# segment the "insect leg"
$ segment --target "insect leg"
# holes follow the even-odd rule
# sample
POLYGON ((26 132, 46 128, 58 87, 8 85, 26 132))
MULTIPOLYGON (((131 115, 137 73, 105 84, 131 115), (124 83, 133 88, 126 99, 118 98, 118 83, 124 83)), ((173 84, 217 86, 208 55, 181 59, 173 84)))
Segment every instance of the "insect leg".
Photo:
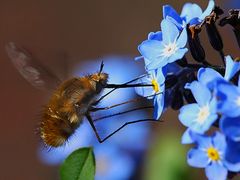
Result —
POLYGON ((92 118, 89 113, 86 113, 86 117, 92 128, 93 129, 96 136, 99 142, 102 143, 103 142, 100 137, 94 124, 92 118))
MULTIPOLYGON (((135 98, 124 102, 120 103, 105 107, 101 107, 97 108, 93 107, 90 108, 89 111, 94 112, 101 110, 106 110, 116 107, 126 104, 136 102, 143 99, 142 98, 142 97, 138 98, 135 98)), ((152 95, 147 96, 144 98, 148 98, 153 97, 157 95, 162 94, 162 93, 163 92, 152 95)))
POLYGON ((141 119, 143 120, 139 120, 128 122, 127 122, 120 127, 118 129, 111 133, 100 141, 101 144, 103 142, 112 136, 126 126, 130 124, 132 124, 140 122, 162 122, 155 119, 141 119))
MULTIPOLYGON (((107 96, 113 92, 117 89, 119 88, 113 88, 112 90, 105 94, 101 97, 95 102, 94 101, 93 105, 96 105, 107 96)), ((143 75, 138 77, 125 83, 121 84, 122 85, 126 85, 133 82, 138 80, 148 75, 149 74, 145 74, 143 75)))
POLYGON ((116 113, 104 116, 98 118, 93 120, 94 122, 102 120, 108 118, 115 116, 116 116, 124 114, 135 111, 145 109, 151 109, 155 107, 153 106, 143 106, 145 107, 141 107, 135 108, 121 112, 116 113))

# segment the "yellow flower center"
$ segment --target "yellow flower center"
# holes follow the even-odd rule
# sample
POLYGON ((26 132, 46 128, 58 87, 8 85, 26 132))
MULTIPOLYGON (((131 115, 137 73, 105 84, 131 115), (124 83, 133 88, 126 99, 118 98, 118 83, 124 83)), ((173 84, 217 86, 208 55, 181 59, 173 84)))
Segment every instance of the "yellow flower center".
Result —
POLYGON ((209 158, 213 161, 217 161, 220 160, 220 156, 219 153, 215 148, 211 147, 207 149, 207 154, 209 158))
POLYGON ((153 79, 152 82, 153 88, 156 93, 158 93, 160 90, 159 85, 156 79, 153 79))

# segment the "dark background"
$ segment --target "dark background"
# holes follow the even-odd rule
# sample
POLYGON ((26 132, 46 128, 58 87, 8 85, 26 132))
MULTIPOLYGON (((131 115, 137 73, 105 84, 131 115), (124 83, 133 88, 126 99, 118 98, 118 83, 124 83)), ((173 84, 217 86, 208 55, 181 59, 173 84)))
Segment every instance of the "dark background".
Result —
MULTIPOLYGON (((159 26, 162 16, 162 5, 167 4, 171 4, 180 12, 182 5, 188 1, 160 0, 108 0, 102 1, 96 0, 88 1, 72 0, 68 1, 60 0, 44 0, 40 1, 30 0, 1 0, 0 5, 0 103, 0 172, 0 179, 15 180, 48 180, 57 179, 58 173, 58 167, 47 166, 40 163, 35 152, 38 146, 38 138, 34 134, 35 127, 38 120, 38 114, 41 107, 47 101, 48 93, 35 90, 31 85, 24 80, 15 69, 7 57, 4 47, 7 42, 13 41, 28 48, 41 62, 51 68, 54 72, 63 76, 70 73, 74 65, 86 59, 101 59, 102 56, 114 54, 127 55, 134 57, 138 55, 137 49, 137 45, 147 37, 148 32, 159 30, 159 26)), ((231 28, 224 28, 225 38, 225 52, 233 52, 232 55, 237 55, 236 44, 231 33, 228 32, 231 28)), ((176 114, 171 112, 164 116, 167 119, 177 119, 159 127, 160 130, 164 128, 179 125, 176 114)), ((207 6, 207 1, 192 1, 198 3, 203 9, 207 6)), ((219 56, 211 52, 208 59, 213 59, 219 56)), ((226 0, 216 2, 224 8, 224 3, 230 2, 226 0)))

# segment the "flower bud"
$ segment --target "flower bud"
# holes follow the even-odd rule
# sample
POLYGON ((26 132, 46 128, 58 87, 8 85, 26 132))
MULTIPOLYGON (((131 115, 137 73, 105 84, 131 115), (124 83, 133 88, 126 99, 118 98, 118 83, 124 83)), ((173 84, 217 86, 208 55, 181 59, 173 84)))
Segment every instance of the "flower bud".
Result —
POLYGON ((223 47, 223 44, 222 39, 218 30, 215 23, 216 23, 216 21, 223 12, 220 8, 216 7, 212 13, 211 15, 207 16, 205 20, 206 24, 205 25, 206 29, 209 39, 210 43, 214 49, 218 51, 222 51, 223 47))
POLYGON ((202 46, 198 35, 201 30, 195 26, 190 26, 187 28, 188 36, 188 42, 190 51, 192 56, 196 61, 201 63, 205 62, 205 52, 202 46))

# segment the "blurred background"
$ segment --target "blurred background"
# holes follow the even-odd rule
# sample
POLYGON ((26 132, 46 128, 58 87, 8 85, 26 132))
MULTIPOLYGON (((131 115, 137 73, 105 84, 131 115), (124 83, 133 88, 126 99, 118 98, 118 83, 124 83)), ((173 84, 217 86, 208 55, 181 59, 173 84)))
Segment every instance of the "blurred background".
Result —
MULTIPOLYGON (((42 106, 47 103, 50 93, 37 90, 21 77, 8 58, 4 47, 8 42, 12 41, 28 49, 42 63, 62 78, 84 75, 96 72, 99 68, 101 61, 104 60, 105 64, 104 71, 110 74, 110 82, 122 83, 141 75, 144 71, 144 65, 142 61, 134 62, 134 57, 138 56, 137 46, 146 39, 149 32, 159 30, 159 25, 162 18, 162 6, 169 3, 179 12, 186 1, 180 0, 131 0, 79 1, 75 0, 67 1, 58 0, 46 1, 16 0, 6 1, 0 0, 0 21, 1 25, 0 32, 0 80, 1 84, 0 97, 1 101, 0 108, 0 145, 1 149, 0 180, 50 180, 59 179, 59 163, 74 149, 82 146, 95 145, 98 174, 96 178, 101 179, 118 179, 157 180, 205 179, 204 171, 189 167, 186 163, 186 153, 189 147, 181 145, 181 136, 185 129, 178 121, 177 112, 168 109, 162 117, 164 123, 143 123, 131 125, 108 141, 103 146, 99 146, 88 124, 84 123, 70 144, 54 153, 48 153, 41 147, 39 139, 34 133, 42 106), (106 175, 108 170, 113 164, 117 165, 111 174, 118 172, 122 177, 106 175), (131 148, 133 141, 135 147, 131 148), (111 147, 113 143, 117 145, 111 147), (126 170, 122 169, 126 165, 126 170)), ((225 54, 231 53, 234 57, 240 54, 230 27, 223 27, 220 32, 224 34, 225 54)), ((134 98, 134 91, 117 91, 105 101, 102 105, 121 102, 129 98, 134 98)), ((216 3, 226 10, 240 6, 239 0, 217 0, 216 3)), ((121 119, 132 117, 136 120, 149 113, 143 111, 134 115, 128 115, 121 119)), ((208 60, 219 58, 217 52, 207 51, 208 60)), ((100 134, 112 126, 108 125, 98 125, 100 134)), ((198 4, 205 10, 208 1, 192 1, 198 4)), ((202 40, 206 49, 211 49, 205 36, 203 35, 202 40)), ((119 126, 115 124, 113 129, 119 126)))

